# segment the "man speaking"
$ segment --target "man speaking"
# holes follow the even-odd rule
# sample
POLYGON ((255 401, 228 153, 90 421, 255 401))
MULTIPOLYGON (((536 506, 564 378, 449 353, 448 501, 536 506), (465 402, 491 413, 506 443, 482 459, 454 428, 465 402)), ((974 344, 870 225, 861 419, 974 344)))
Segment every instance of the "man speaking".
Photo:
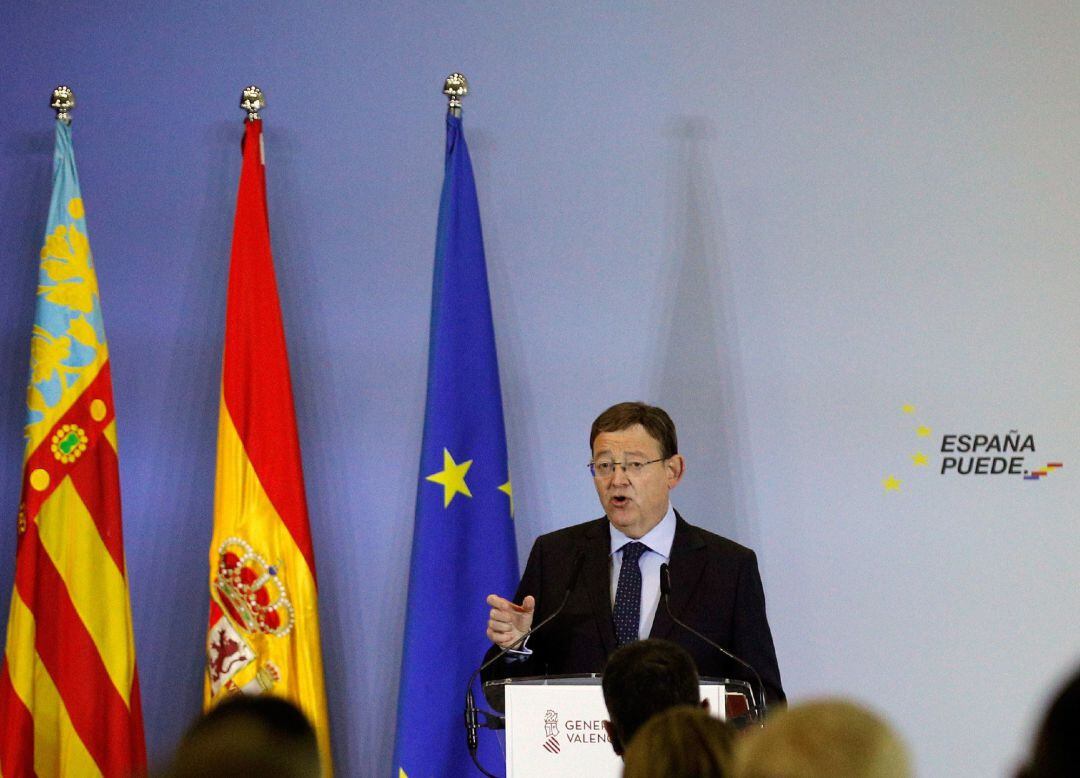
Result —
POLYGON ((742 679, 757 687, 751 673, 673 621, 661 603, 661 565, 667 564, 670 572, 670 606, 672 615, 749 664, 761 677, 770 704, 785 700, 766 611, 764 595, 754 551, 689 523, 670 506, 669 494, 685 474, 685 460, 678 452, 675 426, 664 409, 629 401, 605 410, 593 423, 590 436, 592 457, 589 466, 605 517, 540 536, 535 542, 513 602, 495 593, 486 598, 491 608, 486 636, 494 643, 488 657, 518 640, 530 627, 555 611, 566 598, 563 612, 485 673, 485 678, 602 672, 609 654, 624 643, 649 637, 667 639, 682 645, 693 657, 702 676, 742 679))

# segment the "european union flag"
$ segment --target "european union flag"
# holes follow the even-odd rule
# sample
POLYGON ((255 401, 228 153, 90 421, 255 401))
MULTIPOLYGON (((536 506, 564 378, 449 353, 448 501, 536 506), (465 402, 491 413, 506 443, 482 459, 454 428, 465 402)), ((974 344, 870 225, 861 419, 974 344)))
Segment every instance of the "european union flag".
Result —
POLYGON ((484 601, 488 594, 514 592, 519 576, 512 518, 513 502, 508 470, 500 385, 480 221, 472 168, 460 118, 448 114, 444 181, 440 204, 435 257, 426 410, 416 508, 396 736, 394 777, 464 776, 475 772, 466 747, 463 714, 466 683, 490 645, 485 636, 489 608, 484 601))

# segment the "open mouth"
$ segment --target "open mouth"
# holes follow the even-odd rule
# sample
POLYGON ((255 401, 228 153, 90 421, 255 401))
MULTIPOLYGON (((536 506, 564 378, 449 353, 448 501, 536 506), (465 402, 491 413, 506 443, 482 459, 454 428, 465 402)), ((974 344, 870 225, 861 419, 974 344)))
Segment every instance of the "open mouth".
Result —
POLYGON ((615 507, 623 507, 628 504, 629 500, 628 496, 622 495, 615 495, 610 498, 611 504, 615 507))

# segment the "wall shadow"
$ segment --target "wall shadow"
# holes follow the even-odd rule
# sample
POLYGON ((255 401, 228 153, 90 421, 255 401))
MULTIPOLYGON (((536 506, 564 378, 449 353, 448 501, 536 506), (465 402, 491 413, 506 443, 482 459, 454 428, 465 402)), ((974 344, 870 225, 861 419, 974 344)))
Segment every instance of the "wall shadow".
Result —
POLYGON ((488 186, 493 181, 492 162, 500 152, 498 141, 483 127, 469 130, 468 139, 480 204, 488 278, 498 358, 510 472, 514 493, 515 536, 521 569, 536 537, 547 530, 544 518, 559 515, 544 485, 543 459, 539 454, 544 444, 544 437, 537 414, 538 402, 534 389, 525 340, 521 334, 528 331, 513 294, 513 235, 505 238, 498 219, 484 217, 495 212, 493 207, 484 208, 497 196, 488 186))
POLYGON ((672 148, 668 180, 665 253, 669 259, 661 278, 660 315, 654 374, 649 384, 652 398, 671 413, 680 432, 680 450, 687 459, 687 475, 672 500, 687 519, 752 547, 759 541, 751 496, 747 423, 739 344, 725 243, 722 208, 709 154, 719 136, 711 120, 682 116, 667 130, 672 148))
MULTIPOLYGON (((116 390, 127 397, 130 419, 121 430, 121 462, 125 501, 124 524, 148 753, 152 765, 166 758, 190 721, 201 712, 209 597, 207 558, 213 526, 213 501, 225 301, 233 217, 240 164, 239 123, 219 121, 206 128, 196 210, 193 217, 194 234, 187 253, 168 258, 184 267, 169 295, 168 325, 174 330, 154 343, 160 374, 129 370, 117 382, 116 390), (173 603, 169 610, 161 610, 162 602, 173 603)), ((162 258, 154 256, 145 262, 147 268, 162 258)))

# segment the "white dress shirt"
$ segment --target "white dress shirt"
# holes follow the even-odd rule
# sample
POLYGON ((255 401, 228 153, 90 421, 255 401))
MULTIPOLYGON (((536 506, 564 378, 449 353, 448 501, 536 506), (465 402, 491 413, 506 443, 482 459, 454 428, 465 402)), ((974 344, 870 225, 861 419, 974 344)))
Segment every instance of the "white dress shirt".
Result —
MULTIPOLYGON (((676 528, 676 520, 673 508, 669 502, 667 511, 659 523, 642 537, 636 540, 648 547, 639 559, 642 581, 638 637, 643 640, 649 636, 660 599, 660 566, 669 561, 676 528)), ((611 568, 610 591, 611 602, 613 608, 622 561, 622 549, 626 544, 636 541, 624 534, 609 523, 611 547, 611 568)))

